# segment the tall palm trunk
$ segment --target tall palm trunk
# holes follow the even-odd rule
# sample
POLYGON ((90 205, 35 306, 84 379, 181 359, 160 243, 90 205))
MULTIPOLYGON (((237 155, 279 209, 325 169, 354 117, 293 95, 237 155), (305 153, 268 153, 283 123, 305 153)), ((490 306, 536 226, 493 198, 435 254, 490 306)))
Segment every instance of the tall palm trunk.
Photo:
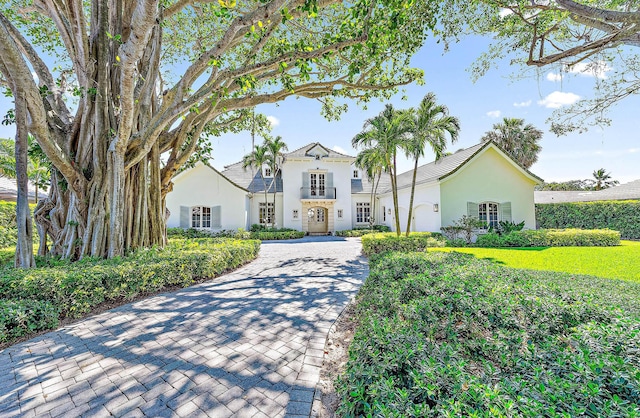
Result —
POLYGON ((399 215, 399 209, 398 205, 399 203, 398 198, 397 179, 396 174, 397 170, 396 163, 396 153, 394 150, 393 155, 393 163, 391 166, 390 172, 392 187, 392 193, 394 206, 394 210, 396 231, 397 236, 401 236, 401 229, 399 215))
POLYGON ((413 206, 415 191, 415 187, 417 174, 418 162, 418 157, 415 160, 413 172, 412 183, 408 213, 408 218, 406 232, 406 236, 408 237, 410 233, 413 213, 413 206))
MULTIPOLYGON (((377 174, 377 180, 375 183, 375 186, 373 190, 372 201, 372 213, 376 214, 376 203, 377 191, 382 174, 383 173, 379 172, 377 174)), ((374 219, 374 224, 375 222, 375 217, 374 219)), ((375 181, 375 177, 374 180, 375 181)))

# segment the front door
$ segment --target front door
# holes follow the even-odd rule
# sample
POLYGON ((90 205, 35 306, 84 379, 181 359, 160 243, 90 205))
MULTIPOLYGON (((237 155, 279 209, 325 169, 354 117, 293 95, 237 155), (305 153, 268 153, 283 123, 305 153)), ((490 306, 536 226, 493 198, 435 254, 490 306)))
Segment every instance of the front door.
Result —
POLYGON ((308 230, 309 234, 326 234, 328 231, 328 222, 327 209, 320 207, 315 207, 308 210, 308 230))

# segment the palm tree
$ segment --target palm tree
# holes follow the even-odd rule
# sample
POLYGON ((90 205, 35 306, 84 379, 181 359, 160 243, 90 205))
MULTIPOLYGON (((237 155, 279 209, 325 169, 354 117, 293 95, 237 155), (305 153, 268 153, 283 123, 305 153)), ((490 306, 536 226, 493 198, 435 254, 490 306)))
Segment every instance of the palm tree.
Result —
POLYGON ((451 137, 451 144, 457 141, 460 128, 459 120, 455 117, 448 114, 449 112, 446 106, 436 104, 436 98, 435 94, 430 92, 422 100, 417 110, 410 109, 412 116, 412 135, 411 140, 404 143, 404 149, 408 158, 414 158, 414 166, 407 222, 406 235, 410 234, 417 171, 419 158, 424 156, 427 146, 428 145, 435 154, 435 159, 438 160, 442 157, 447 145, 447 137, 451 137))
MULTIPOLYGON (((371 182, 371 192, 370 196, 371 214, 375 214, 376 212, 375 197, 376 199, 377 190, 383 171, 386 171, 385 159, 383 154, 379 148, 366 148, 359 153, 356 158, 355 163, 356 166, 364 171, 367 177, 371 182)), ((375 222, 375 215, 371 215, 369 221, 371 227, 375 222)))
POLYGON ((538 155, 542 148, 539 143, 544 133, 530 124, 525 125, 523 119, 513 118, 504 118, 502 122, 493 125, 492 131, 488 131, 481 139, 483 142, 492 141, 509 154, 517 162, 526 169, 530 168, 538 159, 538 155))
POLYGON ((407 112, 395 110, 392 105, 387 104, 382 112, 377 116, 366 120, 363 126, 363 130, 352 139, 352 145, 357 148, 362 146, 366 148, 378 148, 383 156, 384 164, 390 177, 391 183, 395 217, 396 234, 400 236, 400 227, 398 201, 397 186, 396 178, 397 174, 397 166, 396 162, 398 149, 408 138, 411 126, 410 122, 411 118, 407 112))
POLYGON ((593 172, 593 176, 595 180, 595 187, 594 185, 595 190, 600 190, 615 186, 619 184, 619 181, 613 180, 609 172, 608 174, 605 169, 601 168, 593 172))
POLYGON ((269 168, 271 169, 272 179, 269 189, 273 188, 273 203, 274 223, 275 225, 276 203, 276 191, 277 187, 276 179, 279 172, 284 161, 284 155, 283 151, 289 150, 287 146, 280 136, 276 136, 275 139, 265 139, 264 145, 267 149, 269 154, 269 168))
POLYGON ((265 179, 263 173, 262 166, 270 164, 270 154, 268 149, 266 145, 256 145, 251 153, 244 156, 243 159, 243 167, 246 171, 247 168, 258 168, 263 185, 265 201, 266 218, 268 218, 268 205, 267 194, 268 190, 265 179))

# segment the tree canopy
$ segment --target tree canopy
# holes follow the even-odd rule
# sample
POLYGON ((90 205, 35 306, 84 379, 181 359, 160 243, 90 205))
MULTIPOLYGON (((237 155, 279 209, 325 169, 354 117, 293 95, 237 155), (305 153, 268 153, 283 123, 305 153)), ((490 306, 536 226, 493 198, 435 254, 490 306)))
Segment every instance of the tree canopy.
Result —
POLYGON ((439 2, 427 0, 398 0, 342 2, 335 0, 274 0, 246 1, 149 0, 134 2, 108 0, 60 2, 56 0, 5 0, 0 3, 0 82, 15 99, 15 110, 5 118, 15 123, 18 130, 32 134, 54 167, 50 197, 37 208, 35 218, 51 242, 50 252, 74 259, 87 255, 113 257, 140 246, 164 244, 164 198, 171 189, 171 177, 203 147, 202 138, 229 130, 244 130, 251 124, 250 109, 261 103, 275 103, 293 95, 322 101, 324 115, 335 118, 343 109, 342 99, 366 101, 374 97, 389 97, 397 87, 421 79, 423 71, 409 67, 410 59, 438 20, 439 2))
POLYGON ((542 131, 538 129, 531 124, 525 124, 524 119, 514 118, 503 118, 502 122, 494 124, 491 131, 486 132, 481 139, 483 142, 492 141, 505 151, 524 168, 529 169, 538 159, 538 155, 542 148, 539 143, 543 135, 542 131))
POLYGON ((550 119, 552 132, 559 134, 575 131, 582 132, 592 125, 605 125, 611 122, 606 115, 608 108, 626 98, 640 93, 640 56, 637 49, 640 45, 640 2, 636 0, 582 0, 477 0, 470 2, 462 1, 448 5, 451 14, 445 16, 444 27, 451 27, 450 31, 455 30, 461 23, 466 26, 468 31, 492 36, 494 41, 489 50, 482 54, 473 67, 473 72, 476 77, 483 75, 501 58, 508 57, 517 63, 535 68, 552 67, 561 73, 574 72, 590 72, 596 76, 596 88, 594 96, 579 101, 573 105, 556 111, 550 119), (461 16, 468 16, 461 22, 461 16))

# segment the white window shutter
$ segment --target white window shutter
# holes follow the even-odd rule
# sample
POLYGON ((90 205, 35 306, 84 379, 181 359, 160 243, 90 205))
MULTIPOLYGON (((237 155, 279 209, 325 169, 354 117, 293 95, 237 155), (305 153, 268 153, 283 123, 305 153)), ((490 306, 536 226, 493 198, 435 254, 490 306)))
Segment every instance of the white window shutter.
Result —
POLYGON ((479 210, 478 203, 472 202, 467 202, 467 215, 474 218, 478 219, 479 217, 479 210))
POLYGON ((216 228, 220 228, 222 227, 221 222, 221 206, 215 206, 211 208, 211 227, 212 229, 216 228))
POLYGON ((501 220, 507 222, 511 222, 512 220, 511 202, 505 202, 500 204, 501 216, 501 220))
POLYGON ((183 228, 189 228, 191 227, 190 218, 190 207, 184 206, 180 206, 180 227, 183 228))

